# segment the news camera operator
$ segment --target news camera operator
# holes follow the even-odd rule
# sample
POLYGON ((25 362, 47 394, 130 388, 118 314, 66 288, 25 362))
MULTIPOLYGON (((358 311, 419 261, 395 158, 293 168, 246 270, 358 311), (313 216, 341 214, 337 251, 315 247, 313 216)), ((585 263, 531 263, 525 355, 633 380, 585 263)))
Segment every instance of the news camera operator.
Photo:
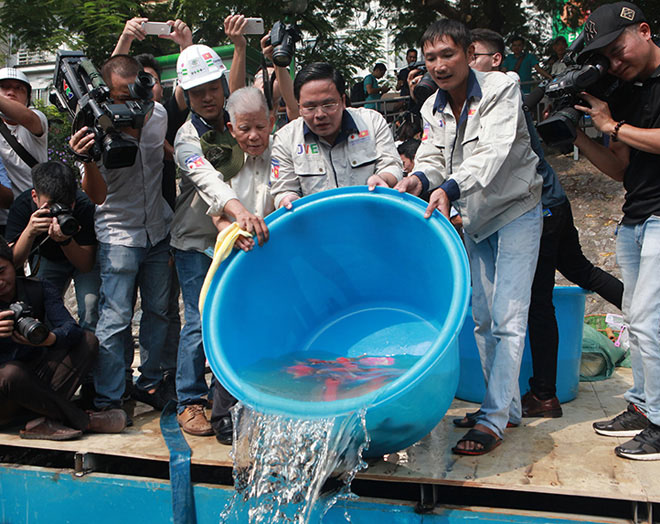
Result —
POLYGON ((20 268, 28 259, 34 275, 53 284, 63 296, 70 282, 74 280, 80 323, 83 329, 94 332, 98 318, 98 295, 100 283, 98 268, 94 269, 97 242, 94 230, 94 205, 84 193, 78 189, 75 176, 69 166, 57 161, 50 161, 36 165, 32 170, 33 188, 21 193, 10 209, 6 233, 7 239, 11 242, 15 265, 20 268))
MULTIPOLYGON (((139 287, 143 312, 140 324, 140 343, 141 359, 140 374, 133 391, 133 397, 160 410, 172 397, 163 386, 161 363, 161 350, 165 343, 168 326, 167 311, 170 282, 169 255, 169 228, 172 212, 162 195, 162 170, 167 119, 165 109, 157 102, 144 102, 152 109, 141 128, 136 122, 119 128, 113 140, 132 146, 136 156, 132 165, 112 167, 88 155, 97 141, 94 132, 87 126, 82 127, 70 138, 70 148, 84 160, 83 189, 97 205, 95 216, 95 230, 99 244, 98 255, 101 277, 99 316, 96 333, 100 344, 98 363, 94 374, 96 395, 95 405, 99 410, 120 406, 125 387, 124 359, 125 331, 131 324, 134 288, 139 287)), ((115 55, 104 64, 101 74, 114 104, 125 104, 150 98, 141 67, 134 58, 124 55, 115 55)), ((108 161, 124 160, 107 154, 108 161)))
POLYGON ((93 365, 98 351, 98 342, 93 334, 80 328, 64 306, 60 293, 48 282, 16 276, 11 249, 0 236, 0 418, 3 423, 14 423, 32 412, 43 416, 29 422, 20 433, 21 438, 34 439, 66 440, 79 437, 84 431, 117 433, 125 429, 127 418, 123 410, 110 410, 99 412, 85 412, 70 401, 82 378, 93 365))
POLYGON ((593 423, 596 433, 607 436, 635 437, 630 441, 615 447, 617 456, 642 460, 660 460, 660 332, 658 328, 660 313, 660 179, 657 172, 660 161, 660 48, 653 42, 651 29, 639 7, 628 2, 618 2, 601 6, 592 13, 585 24, 585 46, 578 58, 579 63, 593 54, 600 54, 609 61, 609 72, 623 82, 620 92, 608 103, 586 93, 581 94, 584 101, 574 107, 590 116, 596 128, 610 137, 609 147, 596 143, 579 130, 575 143, 592 163, 605 174, 618 181, 622 181, 626 191, 623 209, 624 215, 618 229, 617 244, 617 261, 621 269, 624 283, 623 306, 624 319, 629 326, 631 358, 634 384, 623 396, 629 403, 627 410, 610 420, 593 423))

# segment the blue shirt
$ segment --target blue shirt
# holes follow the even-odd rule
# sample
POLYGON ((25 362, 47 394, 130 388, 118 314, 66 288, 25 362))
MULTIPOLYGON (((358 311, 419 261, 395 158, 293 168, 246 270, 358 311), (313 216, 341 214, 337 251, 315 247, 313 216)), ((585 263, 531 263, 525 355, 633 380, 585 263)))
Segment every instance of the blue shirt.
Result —
POLYGON ((530 83, 532 80, 532 68, 539 63, 537 57, 530 53, 525 53, 521 61, 520 66, 516 70, 516 65, 518 62, 519 58, 512 54, 508 55, 503 61, 502 66, 503 70, 508 71, 514 71, 520 76, 522 92, 526 94, 530 92, 532 87, 530 83))
MULTIPOLYGON (((369 74, 363 81, 365 94, 366 96, 365 101, 376 101, 380 99, 380 93, 369 94, 367 91, 366 86, 370 85, 373 89, 378 89, 378 81, 373 74, 369 74)), ((377 109, 379 104, 373 103, 369 103, 364 105, 365 108, 372 109, 377 109)))

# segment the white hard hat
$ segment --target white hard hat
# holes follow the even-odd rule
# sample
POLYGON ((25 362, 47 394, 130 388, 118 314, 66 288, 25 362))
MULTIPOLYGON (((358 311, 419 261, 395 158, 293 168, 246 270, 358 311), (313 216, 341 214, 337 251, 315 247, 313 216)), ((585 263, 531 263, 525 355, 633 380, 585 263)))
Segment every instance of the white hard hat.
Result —
POLYGON ((11 67, 6 67, 1 69, 0 70, 0 80, 10 79, 14 79, 20 81, 24 83, 29 87, 31 87, 28 79, 24 72, 18 69, 11 67))
POLYGON ((18 69, 11 67, 0 68, 0 80, 6 80, 10 79, 20 81, 26 85, 28 98, 27 105, 29 106, 31 102, 31 94, 32 88, 27 76, 24 72, 18 69))
POLYGON ((188 47, 181 52, 177 61, 177 72, 178 82, 182 89, 187 90, 208 82, 222 78, 226 69, 221 59, 213 49, 205 45, 197 44, 188 47))

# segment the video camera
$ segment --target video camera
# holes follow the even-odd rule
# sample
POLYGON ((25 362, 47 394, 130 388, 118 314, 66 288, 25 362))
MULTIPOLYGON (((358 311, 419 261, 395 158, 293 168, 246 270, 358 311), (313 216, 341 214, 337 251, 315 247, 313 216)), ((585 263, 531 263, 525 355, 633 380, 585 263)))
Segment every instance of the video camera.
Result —
POLYGON ((546 95, 553 100, 553 112, 548 118, 537 124, 537 130, 542 139, 550 146, 559 146, 573 143, 577 135, 576 128, 582 113, 574 108, 575 104, 588 105, 580 96, 581 92, 585 91, 602 100, 607 100, 618 86, 619 82, 612 76, 608 74, 609 62, 607 58, 599 54, 592 54, 585 59, 582 64, 577 64, 575 60, 577 55, 583 46, 584 38, 582 33, 568 50, 563 60, 568 66, 566 70, 552 79, 541 83, 538 88, 525 97, 524 104, 524 110, 530 110, 546 95))
POLYGON ((50 331, 46 325, 34 317, 34 314, 31 308, 27 303, 18 301, 10 304, 8 308, 13 314, 13 320, 15 324, 14 329, 31 343, 37 345, 43 343, 49 335, 50 331))
POLYGON ((295 44, 302 40, 302 34, 300 30, 295 24, 278 21, 273 25, 267 43, 273 46, 273 63, 278 66, 283 67, 288 67, 292 60, 295 50, 295 44))
POLYGON ((130 100, 122 104, 115 104, 110 97, 110 90, 90 60, 80 51, 61 51, 57 52, 53 84, 54 88, 50 95, 50 101, 62 111, 67 111, 72 119, 72 134, 86 125, 94 134, 95 140, 89 154, 95 162, 102 158, 104 167, 112 169, 130 166, 134 164, 138 148, 137 144, 122 137, 118 128, 122 127, 141 128, 153 111, 152 90, 155 81, 151 75, 142 71, 138 73, 135 83, 129 85, 130 100))

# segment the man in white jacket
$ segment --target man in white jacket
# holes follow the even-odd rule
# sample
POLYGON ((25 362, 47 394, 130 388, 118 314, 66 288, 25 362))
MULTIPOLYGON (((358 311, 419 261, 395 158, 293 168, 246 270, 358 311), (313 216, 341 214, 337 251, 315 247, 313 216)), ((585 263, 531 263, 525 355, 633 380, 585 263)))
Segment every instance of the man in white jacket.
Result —
POLYGON ((275 137, 271 161, 271 190, 277 207, 291 208, 291 203, 302 196, 337 187, 361 185, 393 187, 403 177, 402 164, 396 149, 390 129, 383 117, 375 110, 346 108, 345 101, 345 83, 341 74, 328 63, 312 63, 302 69, 294 79, 294 93, 299 103, 302 118, 298 118, 278 131, 275 137))
POLYGON ((431 25, 422 37, 422 48, 428 70, 439 88, 436 96, 428 98, 421 110, 424 123, 424 134, 415 159, 415 172, 397 185, 399 190, 419 194, 431 191, 430 202, 425 214, 428 219, 436 208, 448 217, 450 205, 456 206, 462 216, 473 286, 473 314, 475 322, 475 336, 487 385, 486 395, 473 427, 452 450, 457 454, 480 455, 488 452, 500 444, 506 424, 518 425, 521 417, 518 377, 525 337, 532 282, 537 259, 542 225, 540 202, 542 179, 536 172, 537 157, 532 150, 524 116, 519 88, 514 80, 496 72, 480 73, 469 68, 474 51, 469 30, 460 22, 441 20, 431 25))

